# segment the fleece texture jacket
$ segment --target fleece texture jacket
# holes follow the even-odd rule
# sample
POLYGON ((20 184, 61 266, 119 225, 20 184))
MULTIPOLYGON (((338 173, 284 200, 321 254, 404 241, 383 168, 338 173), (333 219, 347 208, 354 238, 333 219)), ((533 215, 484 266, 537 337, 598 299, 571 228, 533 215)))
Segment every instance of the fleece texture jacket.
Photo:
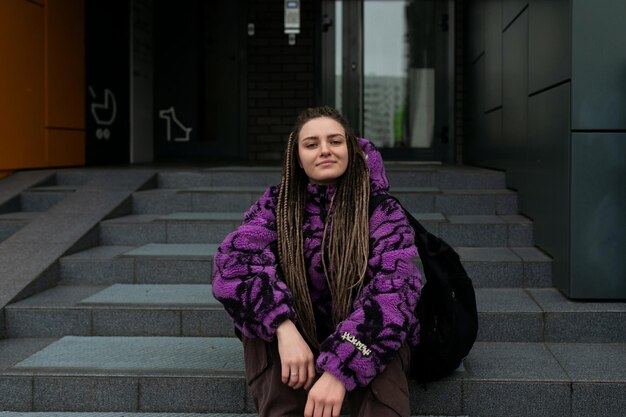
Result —
MULTIPOLYGON (((342 381, 349 392, 358 386, 363 387, 384 370, 404 343, 412 347, 419 343, 419 324, 414 312, 424 283, 416 265, 417 251, 414 242, 414 232, 399 205, 392 198, 382 201, 370 216, 369 223, 370 251, 365 285, 354 301, 351 313, 336 326, 332 325, 332 300, 322 265, 322 238, 325 221, 332 217, 329 206, 336 187, 308 184, 303 223, 305 260, 309 281, 309 292, 314 308, 320 348, 316 355, 317 372, 329 372, 342 381)), ((291 292, 281 277, 277 248, 276 205, 279 190, 278 186, 269 187, 245 215, 243 222, 235 231, 228 235, 219 247, 214 260, 213 294, 224 306, 237 328, 247 337, 273 341, 277 327, 286 319, 298 323, 291 292)), ((359 139, 359 144, 367 156, 370 173, 371 194, 388 193, 389 186, 381 156, 372 143, 364 139, 359 139)))

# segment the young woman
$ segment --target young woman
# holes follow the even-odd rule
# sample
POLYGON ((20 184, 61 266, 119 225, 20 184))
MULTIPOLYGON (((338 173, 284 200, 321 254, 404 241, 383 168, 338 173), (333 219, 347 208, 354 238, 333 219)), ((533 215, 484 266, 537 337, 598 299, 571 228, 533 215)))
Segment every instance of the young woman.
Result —
POLYGON ((214 296, 222 303, 243 337, 246 373, 260 416, 301 416, 322 417, 339 416, 346 393, 352 416, 410 416, 406 375, 411 347, 418 342, 418 324, 414 313, 423 283, 415 262, 417 256, 413 231, 399 205, 393 200, 384 200, 371 215, 368 211, 369 196, 389 191, 380 154, 369 141, 355 137, 344 118, 330 106, 304 110, 297 119, 285 152, 280 186, 270 187, 248 211, 241 226, 225 238, 215 256, 214 296))

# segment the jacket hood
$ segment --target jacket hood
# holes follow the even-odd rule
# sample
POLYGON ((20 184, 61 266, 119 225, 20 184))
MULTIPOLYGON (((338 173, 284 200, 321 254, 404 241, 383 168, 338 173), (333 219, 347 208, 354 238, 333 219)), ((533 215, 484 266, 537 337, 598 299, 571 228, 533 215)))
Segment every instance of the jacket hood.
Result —
POLYGON ((386 176, 383 160, 380 153, 372 142, 364 138, 359 138, 358 142, 366 156, 370 172, 371 194, 377 194, 383 192, 388 192, 389 188, 389 182, 386 176))

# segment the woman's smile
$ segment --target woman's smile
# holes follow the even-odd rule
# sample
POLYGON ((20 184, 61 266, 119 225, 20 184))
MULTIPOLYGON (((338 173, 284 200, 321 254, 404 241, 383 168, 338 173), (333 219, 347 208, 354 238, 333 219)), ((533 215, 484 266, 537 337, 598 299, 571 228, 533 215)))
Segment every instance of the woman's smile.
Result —
POLYGON ((319 166, 328 166, 332 165, 336 163, 336 161, 330 160, 326 160, 328 161, 323 161, 317 164, 319 166))

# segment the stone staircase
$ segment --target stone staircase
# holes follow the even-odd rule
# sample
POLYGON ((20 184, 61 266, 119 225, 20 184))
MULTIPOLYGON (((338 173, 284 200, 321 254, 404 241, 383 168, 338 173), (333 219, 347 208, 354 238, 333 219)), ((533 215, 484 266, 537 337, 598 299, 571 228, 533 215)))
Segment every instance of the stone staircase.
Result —
MULTIPOLYGON (((268 185, 279 182, 279 170, 270 166, 156 171, 144 184, 100 218, 95 229, 89 229, 83 243, 59 258, 52 269, 54 285, 4 307, 5 337, 0 343, 0 417, 25 417, 42 413, 61 416, 68 412, 110 417, 139 413, 143 416, 164 413, 232 417, 256 414, 243 375, 242 348, 222 307, 211 296, 212 257, 220 241, 241 222, 242 216, 268 185)), ((532 221, 517 214, 517 194, 505 188, 504 173, 469 167, 391 163, 386 165, 393 192, 426 227, 456 247, 476 287, 480 326, 478 341, 463 366, 453 376, 425 387, 411 384, 411 401, 413 414, 457 416, 619 416, 626 410, 626 303, 571 302, 551 286, 551 259, 534 246, 532 221)), ((89 182, 89 170, 66 170, 55 173, 53 179, 30 187, 3 204, 0 180, 0 240, 10 241, 41 213, 48 212, 89 182)), ((108 175, 128 175, 123 169, 108 175)))

